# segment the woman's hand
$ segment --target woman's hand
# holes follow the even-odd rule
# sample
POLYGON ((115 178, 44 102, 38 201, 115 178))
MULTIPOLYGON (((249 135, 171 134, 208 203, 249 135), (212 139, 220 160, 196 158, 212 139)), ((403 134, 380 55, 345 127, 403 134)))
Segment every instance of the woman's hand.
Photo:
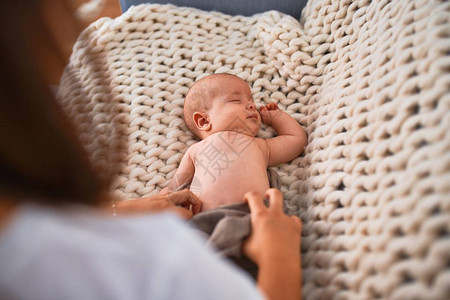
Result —
POLYGON ((300 253, 301 223, 299 218, 295 216, 287 216, 283 211, 283 194, 277 189, 268 189, 265 195, 269 200, 269 208, 264 205, 262 196, 255 192, 249 192, 245 194, 244 199, 248 202, 251 212, 252 234, 244 244, 244 253, 256 263, 259 264, 265 255, 275 255, 285 257, 291 260, 292 255, 296 255, 300 253))
POLYGON ((283 213, 283 195, 278 189, 270 189, 265 192, 265 197, 269 199, 270 207, 265 207, 262 195, 255 192, 249 192, 245 194, 244 198, 249 204, 251 215, 252 232, 250 236, 243 244, 243 252, 258 265, 259 269, 258 282, 259 287, 269 299, 300 299, 301 295, 301 263, 300 254, 301 232, 301 222, 299 218, 295 216, 289 216, 283 213))
POLYGON ((159 194, 144 198, 133 199, 116 202, 116 215, 151 213, 160 212, 166 210, 170 210, 175 212, 185 219, 188 219, 201 210, 202 203, 200 199, 188 189, 175 192, 164 192, 159 194))

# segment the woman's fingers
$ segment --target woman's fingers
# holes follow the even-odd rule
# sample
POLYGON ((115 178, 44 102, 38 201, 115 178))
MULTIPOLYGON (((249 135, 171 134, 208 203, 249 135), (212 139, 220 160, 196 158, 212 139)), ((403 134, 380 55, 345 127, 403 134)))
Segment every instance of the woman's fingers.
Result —
POLYGON ((169 193, 168 195, 170 202, 171 202, 175 205, 177 205, 185 207, 185 208, 190 210, 195 214, 201 211, 202 203, 200 199, 188 189, 184 189, 184 190, 169 193))
POLYGON ((177 206, 175 206, 171 208, 171 210, 178 214, 178 215, 184 219, 188 220, 189 219, 193 216, 193 212, 190 211, 184 208, 177 206))
MULTIPOLYGON (((244 200, 248 202, 251 211, 256 213, 261 212, 267 209, 264 204, 262 196, 256 192, 252 191, 244 194, 244 200)), ((283 196, 280 190, 272 188, 265 192, 265 197, 269 199, 270 209, 276 211, 283 212, 283 196)))
POLYGON ((287 258, 289 262, 292 260, 298 262, 300 255, 300 241, 301 223, 299 218, 295 216, 288 216, 283 211, 283 195, 278 189, 270 189, 265 192, 265 197, 269 198, 270 205, 267 209, 263 201, 263 196, 255 192, 250 192, 245 194, 244 198, 249 204, 251 215, 252 232, 244 243, 243 251, 249 258, 259 265, 271 263, 275 258, 283 260, 287 258), (266 257, 273 257, 268 259, 266 257))
POLYGON ((300 229, 301 232, 302 228, 302 223, 299 217, 294 215, 292 215, 290 216, 292 220, 296 227, 300 229))
POLYGON ((158 194, 160 195, 164 195, 168 193, 169 192, 168 187, 166 187, 161 190, 160 191, 158 194))
POLYGON ((263 202, 262 196, 258 193, 254 191, 249 191, 251 192, 247 192, 244 196, 244 200, 248 203, 250 210, 252 214, 255 213, 257 214, 263 212, 266 208, 263 202))
POLYGON ((277 211, 283 212, 283 196, 280 190, 273 188, 271 188, 265 192, 265 196, 269 199, 270 207, 271 208, 277 211))
POLYGON ((169 201, 175 205, 179 205, 183 206, 186 204, 190 205, 189 204, 191 201, 189 191, 190 190, 184 189, 180 191, 176 191, 170 192, 168 193, 168 197, 169 201))
POLYGON ((200 212, 202 207, 202 203, 200 199, 194 194, 191 191, 190 193, 190 197, 192 205, 192 207, 191 209, 193 214, 196 214, 200 212))

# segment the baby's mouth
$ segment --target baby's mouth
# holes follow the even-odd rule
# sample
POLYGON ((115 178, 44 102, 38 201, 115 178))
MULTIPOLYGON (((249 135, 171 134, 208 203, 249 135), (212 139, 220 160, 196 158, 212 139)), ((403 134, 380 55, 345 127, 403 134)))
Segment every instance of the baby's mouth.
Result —
POLYGON ((247 119, 251 119, 258 120, 258 116, 255 114, 248 116, 247 119))

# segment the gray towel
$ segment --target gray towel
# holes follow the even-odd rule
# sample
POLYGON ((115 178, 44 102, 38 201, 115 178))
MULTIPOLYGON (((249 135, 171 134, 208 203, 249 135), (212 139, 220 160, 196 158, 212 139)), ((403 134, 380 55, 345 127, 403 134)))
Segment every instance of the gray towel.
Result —
POLYGON ((241 258, 241 246, 244 239, 249 236, 251 230, 249 208, 247 203, 241 203, 207 211, 197 214, 191 218, 190 223, 196 228, 205 234, 206 234, 209 244, 213 246, 220 254, 230 257, 241 258))
MULTIPOLYGON (((251 234, 250 211, 247 203, 239 203, 199 213, 192 217, 189 222, 200 231, 205 234, 209 244, 215 248, 219 253, 233 260, 239 266, 256 278, 257 268, 249 259, 242 255, 241 249, 243 241, 251 234)), ((269 178, 270 187, 275 188, 280 188, 280 178, 276 171, 272 169, 268 169, 267 173, 269 178)))

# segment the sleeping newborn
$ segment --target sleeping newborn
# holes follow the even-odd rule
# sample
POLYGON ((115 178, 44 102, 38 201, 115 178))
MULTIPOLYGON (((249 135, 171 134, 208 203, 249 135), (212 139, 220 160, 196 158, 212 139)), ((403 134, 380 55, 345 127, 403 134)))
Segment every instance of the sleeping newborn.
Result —
POLYGON ((198 81, 192 86, 186 97, 184 107, 184 117, 188 127, 201 141, 190 147, 185 154, 178 169, 169 184, 168 189, 175 190, 186 183, 190 183, 190 189, 203 201, 202 210, 204 211, 227 205, 243 202, 243 195, 249 191, 258 191, 262 196, 269 187, 269 181, 266 171, 268 167, 289 161, 299 156, 303 151, 307 143, 307 137, 300 124, 285 112, 281 111, 274 102, 263 106, 258 110, 255 105, 249 86, 245 81, 236 76, 228 74, 212 74, 198 81), (262 121, 275 129, 278 136, 266 139, 256 137, 262 121))

